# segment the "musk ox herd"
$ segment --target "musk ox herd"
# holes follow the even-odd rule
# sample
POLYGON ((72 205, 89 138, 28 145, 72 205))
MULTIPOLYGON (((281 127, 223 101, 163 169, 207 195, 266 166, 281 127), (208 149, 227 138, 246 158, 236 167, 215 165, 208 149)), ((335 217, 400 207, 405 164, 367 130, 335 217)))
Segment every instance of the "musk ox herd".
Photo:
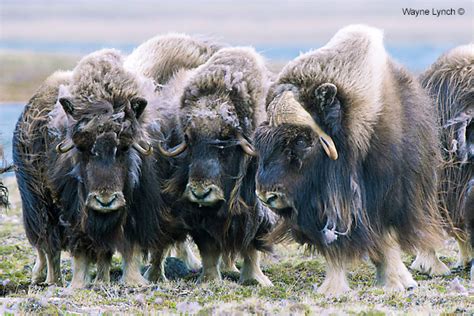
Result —
MULTIPOLYGON (((339 31, 325 46, 308 52, 289 62, 277 75, 269 71, 263 58, 251 47, 232 47, 209 40, 178 34, 160 35, 140 45, 128 56, 109 48, 86 55, 71 71, 58 71, 47 78, 24 108, 13 135, 13 162, 22 201, 25 232, 37 255, 32 274, 32 283, 62 284, 60 252, 68 251, 72 258, 73 274, 70 286, 78 289, 90 283, 90 265, 97 264, 96 282, 109 282, 112 257, 117 251, 122 256, 122 282, 131 286, 166 280, 163 263, 172 250, 191 268, 202 268, 198 282, 221 280, 221 270, 239 271, 241 284, 253 280, 266 287, 273 284, 260 268, 260 254, 270 252, 274 243, 290 240, 312 247, 326 259, 326 277, 318 292, 334 296, 350 290, 346 275, 351 264, 366 258, 376 266, 376 283, 388 290, 404 290, 418 286, 401 257, 402 253, 418 255, 410 268, 433 275, 448 274, 450 270, 435 253, 449 235, 459 243, 459 267, 471 267, 471 278, 474 282, 473 254, 474 240, 474 45, 470 44, 448 51, 417 79, 387 54, 380 29, 354 24, 339 31), (197 244, 200 260, 192 252, 190 242, 197 244), (241 259, 240 272, 234 263, 241 259)), ((0 202, 6 204, 7 189, 1 186, 0 202)))

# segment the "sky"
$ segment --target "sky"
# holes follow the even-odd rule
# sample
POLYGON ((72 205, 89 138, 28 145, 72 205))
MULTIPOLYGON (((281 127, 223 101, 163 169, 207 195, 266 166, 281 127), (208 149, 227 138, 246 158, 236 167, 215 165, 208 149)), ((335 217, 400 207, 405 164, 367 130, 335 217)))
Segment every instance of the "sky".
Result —
POLYGON ((361 0, 352 1, 330 0, 258 1, 254 0, 224 1, 211 0, 195 1, 185 1, 181 0, 167 1, 138 0, 134 1, 66 0, 35 1, 31 0, 0 0, 0 40, 3 44, 14 43, 26 45, 30 43, 112 43, 116 44, 139 43, 159 33, 180 32, 210 36, 235 45, 273 46, 277 45, 286 46, 300 45, 304 47, 324 43, 340 28, 348 24, 359 23, 367 24, 384 29, 386 41, 390 44, 403 45, 422 42, 444 44, 453 46, 473 42, 474 18, 474 0, 431 1, 421 0, 383 1, 361 0), (404 15, 403 8, 425 9, 430 11, 430 15, 417 17, 404 15), (451 9, 455 10, 456 14, 436 17, 431 14, 432 10, 451 9), (460 8, 464 9, 464 15, 459 15, 460 8))

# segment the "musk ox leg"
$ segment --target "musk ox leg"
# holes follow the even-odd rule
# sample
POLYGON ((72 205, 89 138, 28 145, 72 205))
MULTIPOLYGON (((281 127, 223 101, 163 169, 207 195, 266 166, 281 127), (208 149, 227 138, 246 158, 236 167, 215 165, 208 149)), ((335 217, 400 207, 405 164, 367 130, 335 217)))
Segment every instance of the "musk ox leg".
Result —
POLYGON ((471 261, 473 254, 472 252, 473 250, 470 244, 470 240, 462 240, 458 238, 456 238, 459 250, 457 263, 455 264, 455 268, 463 268, 468 267, 471 261))
POLYGON ((110 284, 110 269, 112 257, 113 254, 110 252, 106 252, 104 253, 100 253, 98 254, 97 263, 97 272, 96 277, 94 282, 97 283, 99 282, 108 284, 109 282, 110 284))
POLYGON ((383 249, 381 250, 380 259, 372 259, 376 267, 377 273, 376 280, 378 285, 383 287, 388 290, 393 291, 400 291, 417 287, 417 283, 413 278, 401 259, 401 253, 400 248, 397 242, 391 238, 385 244, 383 249))
POLYGON ((32 284, 39 284, 45 281, 46 277, 46 257, 43 251, 39 249, 36 249, 37 257, 36 255, 36 260, 34 266, 32 270, 32 284))
POLYGON ((450 270, 438 257, 435 250, 430 250, 426 251, 419 251, 415 260, 411 265, 410 268, 417 271, 428 274, 431 276, 450 275, 450 270))
POLYGON ((76 289, 83 288, 90 282, 89 277, 90 279, 89 273, 90 259, 84 254, 74 254, 73 257, 73 261, 72 265, 73 269, 73 275, 72 280, 69 286, 76 289))
POLYGON ((201 268, 201 263, 200 261, 195 255, 191 248, 191 242, 188 238, 186 241, 182 242, 178 242, 175 247, 176 251, 176 256, 183 261, 190 270, 197 271, 201 268))
POLYGON ((241 271, 239 282, 244 283, 251 280, 256 280, 260 285, 265 286, 273 286, 273 285, 269 278, 265 276, 260 267, 260 253, 254 248, 252 248, 243 254, 243 259, 244 259, 241 271))
POLYGON ((321 285, 317 290, 317 294, 322 294, 326 296, 338 296, 350 291, 350 288, 346 276, 346 269, 343 263, 332 263, 331 261, 327 261, 326 275, 325 279, 321 285))
POLYGON ((207 242, 202 243, 198 243, 198 248, 199 248, 202 260, 202 270, 201 274, 198 279, 198 283, 211 281, 216 280, 221 280, 221 275, 219 266, 221 257, 221 251, 218 246, 213 242, 207 239, 207 242))
POLYGON ((61 274, 60 263, 61 251, 51 251, 46 253, 47 272, 46 283, 51 285, 54 284, 58 285, 62 285, 62 278, 61 274))
POLYGON ((165 259, 168 255, 169 251, 169 248, 165 248, 160 250, 154 250, 151 255, 151 264, 145 273, 145 277, 149 282, 168 281, 167 277, 165 275, 165 259))
POLYGON ((235 261, 235 256, 229 253, 226 253, 222 255, 221 267, 221 271, 231 272, 235 272, 240 273, 240 272, 236 266, 235 261))
POLYGON ((134 245, 125 250, 122 254, 123 260, 123 274, 121 282, 127 285, 138 286, 143 286, 148 284, 148 281, 142 276, 141 271, 141 267, 143 254, 141 249, 136 245, 134 245))

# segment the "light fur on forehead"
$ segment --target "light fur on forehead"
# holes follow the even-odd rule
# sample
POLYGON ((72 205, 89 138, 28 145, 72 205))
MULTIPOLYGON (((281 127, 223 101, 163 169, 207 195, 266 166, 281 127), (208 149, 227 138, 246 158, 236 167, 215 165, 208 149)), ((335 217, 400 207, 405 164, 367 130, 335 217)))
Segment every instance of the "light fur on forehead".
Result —
POLYGON ((370 138, 373 132, 373 127, 383 106, 381 101, 385 76, 388 71, 388 57, 383 44, 383 34, 381 30, 363 25, 351 25, 342 29, 322 48, 303 54, 285 66, 279 76, 279 82, 295 82, 301 85, 331 83, 337 86, 338 91, 346 97, 346 114, 348 118, 348 135, 352 143, 356 145, 361 151, 365 152, 369 146, 370 138))
POLYGON ((269 73, 261 56, 252 47, 234 47, 230 48, 222 48, 209 59, 206 63, 195 69, 188 83, 183 101, 183 105, 188 113, 199 116, 218 117, 230 126, 241 127, 243 131, 250 134, 260 120, 259 116, 262 112, 264 107, 264 100, 269 84, 269 73), (190 99, 200 99, 205 96, 211 103, 202 106, 198 103, 189 103, 190 99), (209 106, 214 103, 213 109, 199 109, 203 107, 209 106), (193 104, 197 109, 188 108, 189 104, 193 104), (206 113, 210 110, 215 113, 206 113), (217 102, 222 99, 221 103, 217 102))
POLYGON ((153 94, 154 88, 152 80, 124 67, 124 58, 120 52, 114 49, 103 49, 88 55, 80 61, 73 71, 72 77, 72 81, 68 87, 69 92, 75 100, 88 104, 95 102, 107 101, 111 102, 117 98, 124 98, 129 100, 136 96, 144 97, 146 98, 153 94))

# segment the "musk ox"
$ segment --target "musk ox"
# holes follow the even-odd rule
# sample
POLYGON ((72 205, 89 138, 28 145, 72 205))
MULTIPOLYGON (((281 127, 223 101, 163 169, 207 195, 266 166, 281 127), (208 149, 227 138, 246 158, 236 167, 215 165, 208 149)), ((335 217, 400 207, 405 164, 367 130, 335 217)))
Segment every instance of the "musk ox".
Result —
MULTIPOLYGON (((154 120, 150 122, 150 128, 162 135, 157 141, 165 137, 171 140, 175 139, 179 141, 178 131, 179 127, 177 101, 183 90, 186 75, 190 70, 199 66, 206 62, 222 45, 211 40, 182 34, 168 34, 157 36, 148 40, 135 49, 126 59, 124 63, 125 67, 132 69, 147 77, 151 78, 155 81, 157 94, 154 120)), ((190 269, 195 270, 199 269, 200 263, 191 250, 189 242, 176 244, 176 255, 184 261, 190 269)), ((161 169, 171 170, 170 160, 162 156, 156 157, 161 169)), ((153 281, 158 278, 166 279, 162 269, 152 272, 153 268, 146 273, 153 281)), ((175 217, 173 221, 180 221, 175 217)), ((163 254, 164 258, 168 251, 163 254)))
POLYGON ((434 117, 431 113, 429 100, 415 79, 404 69, 392 61, 384 49, 382 31, 360 24, 341 29, 324 47, 304 54, 292 61, 283 68, 267 97, 267 120, 256 130, 255 147, 259 155, 257 178, 257 194, 261 200, 284 219, 271 235, 272 239, 294 238, 298 242, 315 247, 325 258, 328 264, 326 277, 318 292, 333 295, 350 290, 346 278, 346 268, 353 260, 368 255, 377 268, 377 283, 389 289, 401 290, 417 286, 401 259, 401 250, 408 251, 427 248, 439 242, 438 229, 440 220, 436 204, 436 168, 439 158, 434 117))
MULTIPOLYGON (((261 240, 273 227, 274 219, 269 210, 260 204, 255 195, 255 180, 256 162, 255 153, 250 142, 253 132, 262 116, 268 78, 267 70, 261 58, 252 48, 222 48, 209 59, 206 63, 194 70, 178 74, 175 85, 171 84, 168 88, 181 91, 173 102, 179 107, 180 114, 181 142, 171 141, 167 136, 160 146, 160 152, 174 161, 176 168, 163 189, 172 206, 173 216, 183 219, 190 234, 197 245, 201 255, 203 268, 199 281, 221 279, 219 263, 222 256, 233 259, 239 253, 243 258, 243 264, 240 276, 240 283, 253 279, 264 285, 271 285, 271 281, 260 271, 258 251, 266 251, 270 248, 261 240)), ((160 262, 162 254, 155 253, 155 262, 160 262)))
POLYGON ((141 251, 151 248, 167 247, 173 235, 172 228, 164 219, 163 201, 159 192, 154 189, 160 186, 160 171, 153 155, 153 148, 148 139, 157 137, 149 134, 146 129, 148 117, 147 102, 153 100, 155 87, 152 80, 124 68, 122 55, 117 50, 102 50, 84 57, 72 72, 59 72, 52 75, 27 104, 17 124, 13 143, 14 161, 18 168, 16 173, 23 204, 24 225, 29 240, 37 250, 38 256, 33 272, 33 282, 42 282, 45 260, 48 266, 47 283, 57 283, 61 281, 59 260, 61 248, 69 250, 73 258, 73 272, 72 287, 82 287, 87 283, 89 266, 92 261, 98 261, 97 280, 108 282, 111 257, 117 249, 123 256, 123 282, 127 284, 143 284, 147 281, 140 274, 141 251))
POLYGON ((455 229, 448 228, 449 233, 454 236, 458 243, 460 251, 457 267, 466 267, 471 263, 471 276, 474 272, 472 265, 474 241, 474 124, 474 43, 455 48, 442 56, 425 72, 420 77, 421 84, 428 92, 434 101, 437 109, 439 125, 441 129, 440 136, 444 161, 441 170, 439 190, 440 194, 440 208, 446 212, 455 229))

